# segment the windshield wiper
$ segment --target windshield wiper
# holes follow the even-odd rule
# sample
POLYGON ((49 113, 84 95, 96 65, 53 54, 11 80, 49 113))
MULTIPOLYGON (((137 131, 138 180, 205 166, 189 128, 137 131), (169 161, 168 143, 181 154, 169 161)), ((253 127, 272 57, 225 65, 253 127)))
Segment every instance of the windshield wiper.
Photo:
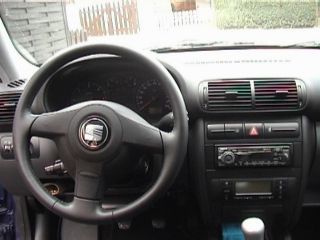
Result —
POLYGON ((174 51, 179 50, 193 49, 198 48, 207 48, 225 45, 224 43, 226 42, 222 41, 214 41, 212 42, 186 42, 175 44, 162 46, 150 49, 152 50, 150 51, 154 51, 159 53, 164 52, 174 51))
POLYGON ((228 49, 228 48, 232 49, 253 48, 285 48, 285 46, 268 44, 259 44, 254 42, 244 41, 237 41, 233 42, 223 41, 215 41, 211 42, 186 42, 174 45, 167 45, 165 46, 152 49, 150 50, 158 53, 169 52, 179 51, 192 50, 199 50, 204 49, 202 50, 213 49, 228 49))
POLYGON ((289 48, 320 48, 320 41, 318 40, 311 40, 313 41, 308 41, 296 43, 288 45, 284 45, 284 47, 289 48))
POLYGON ((164 52, 177 51, 182 50, 193 50, 208 49, 215 48, 213 49, 220 48, 227 48, 243 46, 253 46, 255 42, 232 42, 222 41, 202 42, 198 41, 192 42, 185 42, 187 41, 180 43, 152 49, 151 50, 159 53, 164 52))

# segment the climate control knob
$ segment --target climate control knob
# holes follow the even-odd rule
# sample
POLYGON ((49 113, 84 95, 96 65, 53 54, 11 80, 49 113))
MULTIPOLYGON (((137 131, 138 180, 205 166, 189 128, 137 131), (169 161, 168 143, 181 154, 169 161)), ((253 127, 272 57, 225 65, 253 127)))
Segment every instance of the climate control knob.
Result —
POLYGON ((233 164, 235 160, 235 156, 233 152, 229 151, 224 152, 221 156, 221 162, 222 162, 227 165, 232 164, 233 164))

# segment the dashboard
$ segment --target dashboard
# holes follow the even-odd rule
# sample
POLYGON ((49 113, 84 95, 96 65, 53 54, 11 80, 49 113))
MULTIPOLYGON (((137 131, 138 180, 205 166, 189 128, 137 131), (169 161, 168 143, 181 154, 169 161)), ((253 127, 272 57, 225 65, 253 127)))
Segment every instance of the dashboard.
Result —
MULTIPOLYGON (((222 50, 194 51, 156 54, 157 58, 174 78, 183 96, 188 113, 190 130, 188 152, 186 163, 192 185, 188 186, 197 198, 203 221, 208 227, 222 222, 235 221, 250 216, 260 217, 267 223, 292 228, 299 217, 302 206, 318 206, 320 202, 320 165, 319 160, 320 122, 320 70, 318 66, 320 59, 320 50, 302 49, 249 49, 233 50, 222 50)), ((147 69, 132 62, 112 56, 97 56, 78 60, 66 65, 49 78, 35 101, 33 111, 39 113, 56 111, 80 102, 91 100, 102 100, 115 102, 130 108, 155 126, 165 116, 171 112, 170 102, 157 78, 147 69)), ((58 154, 53 144, 43 139, 34 140, 35 149, 39 153, 33 155, 33 163, 39 178, 46 182, 61 179, 59 174, 47 174, 43 169, 56 162, 58 154)), ((19 177, 15 167, 14 159, 1 157, 0 182, 10 182, 12 175, 19 177)), ((19 194, 27 194, 19 183, 12 182, 7 186, 10 191, 19 194)), ((1 140, 11 135, 9 130, 0 134, 1 140)), ((4 88, 6 93, 14 90, 4 88)))

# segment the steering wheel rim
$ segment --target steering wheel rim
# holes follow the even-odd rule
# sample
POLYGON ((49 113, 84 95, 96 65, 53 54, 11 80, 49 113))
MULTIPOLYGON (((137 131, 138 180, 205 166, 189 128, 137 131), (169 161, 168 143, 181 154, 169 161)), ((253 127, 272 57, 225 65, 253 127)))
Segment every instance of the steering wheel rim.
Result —
MULTIPOLYGON (((188 134, 188 120, 186 108, 180 91, 175 81, 165 68, 151 55, 122 46, 111 44, 83 44, 66 49, 53 57, 42 65, 29 81, 24 90, 17 105, 13 126, 13 138, 18 168, 27 187, 39 202, 57 215, 78 221, 95 223, 102 222, 115 221, 132 217, 147 207, 170 187, 178 173, 184 160, 187 148, 188 134), (125 141, 135 144, 136 141, 148 142, 151 148, 158 148, 160 135, 163 158, 163 165, 158 178, 152 186, 141 196, 132 202, 116 209, 103 209, 100 204, 100 199, 95 199, 96 194, 87 198, 80 184, 78 184, 80 191, 80 198, 76 193, 72 203, 63 202, 48 193, 33 171, 29 154, 29 141, 32 136, 48 137, 55 140, 59 150, 59 146, 63 145, 70 134, 67 129, 64 133, 47 133, 51 130, 57 129, 54 117, 68 119, 70 123, 67 128, 73 125, 78 125, 71 122, 86 109, 91 112, 93 108, 104 108, 103 112, 109 112, 103 115, 108 119, 111 115, 117 120, 110 120, 116 129, 118 119, 121 126, 122 145, 125 141), (49 78, 61 67, 77 59, 96 54, 109 54, 132 60, 154 73, 159 79, 171 102, 174 119, 174 127, 170 133, 163 132, 151 126, 133 112, 118 104, 95 101, 79 104, 57 112, 38 115, 32 114, 31 107, 36 95, 49 78), (130 138, 128 131, 128 126, 142 132, 145 131, 150 138, 144 139, 144 136, 135 136, 130 138)), ((63 130, 64 126, 58 126, 59 132, 63 130)), ((107 145, 115 143, 113 138, 107 145)), ((104 148, 99 152, 103 154, 104 148)), ((77 166, 83 165, 77 162, 77 166)), ((75 190, 77 187, 77 177, 75 190)), ((95 193, 99 191, 95 189, 95 193)))

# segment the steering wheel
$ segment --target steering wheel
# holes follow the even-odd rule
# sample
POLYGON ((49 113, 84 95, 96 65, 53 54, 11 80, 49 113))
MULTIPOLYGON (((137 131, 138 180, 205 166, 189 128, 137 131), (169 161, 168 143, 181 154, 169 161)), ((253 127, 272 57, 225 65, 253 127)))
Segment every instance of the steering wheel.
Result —
POLYGON ((151 55, 125 47, 111 44, 85 44, 69 48, 51 58, 41 66, 28 82, 21 96, 16 109, 13 127, 13 135, 15 150, 15 154, 19 170, 26 185, 35 198, 53 213, 73 220, 92 223, 115 221, 134 216, 149 206, 154 200, 167 191, 177 175, 183 162, 186 153, 188 137, 188 120, 187 113, 183 98, 177 84, 165 68, 151 55), (157 76, 170 100, 174 117, 174 126, 171 132, 164 132, 151 125, 136 113, 124 106, 109 101, 90 101, 77 104, 58 111, 40 114, 32 114, 31 109, 32 104, 40 89, 53 74, 61 67, 80 58, 97 54, 109 54, 134 61, 157 76), (163 155, 163 165, 157 179, 145 193, 132 202, 113 209, 103 209, 101 202, 105 185, 104 172, 110 162, 115 161, 120 149, 123 145, 131 145, 163 155), (53 140, 56 144, 60 156, 75 181, 74 196, 71 202, 62 201, 48 193, 35 174, 31 165, 29 150, 29 143, 32 136, 44 137, 53 140))

